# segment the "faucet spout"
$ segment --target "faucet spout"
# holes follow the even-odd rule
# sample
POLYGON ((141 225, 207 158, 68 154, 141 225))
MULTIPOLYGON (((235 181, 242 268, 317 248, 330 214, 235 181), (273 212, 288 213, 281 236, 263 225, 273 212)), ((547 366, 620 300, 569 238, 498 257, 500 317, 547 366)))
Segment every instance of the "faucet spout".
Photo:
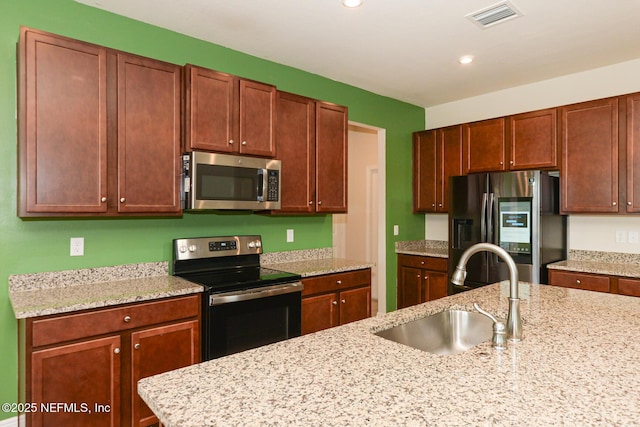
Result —
POLYGON ((510 287, 509 308, 507 320, 507 336, 510 341, 520 341, 522 338, 522 321, 520 312, 519 285, 518 273, 516 265, 513 259, 506 250, 496 245, 489 243, 478 243, 467 249, 462 255, 451 279, 452 283, 458 285, 462 285, 466 277, 466 265, 470 257, 479 252, 485 251, 493 253, 500 257, 506 264, 509 270, 510 276, 510 287))

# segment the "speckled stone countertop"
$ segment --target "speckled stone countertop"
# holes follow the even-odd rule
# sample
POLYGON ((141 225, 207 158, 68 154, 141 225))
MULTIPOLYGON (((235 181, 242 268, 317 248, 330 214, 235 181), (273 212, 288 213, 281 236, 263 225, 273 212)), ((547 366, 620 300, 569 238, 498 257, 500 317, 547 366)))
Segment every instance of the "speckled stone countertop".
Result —
POLYGON ((177 277, 168 275, 168 262, 160 263, 148 263, 55 272, 14 275, 9 276, 9 296, 16 318, 20 319, 130 303, 202 292, 201 286, 177 277))
POLYGON ((522 284, 524 329, 524 340, 498 353, 487 342, 458 355, 439 356, 418 350, 375 336, 375 332, 452 307, 470 309, 475 301, 488 311, 504 316, 507 309, 507 282, 459 294, 372 318, 143 379, 138 384, 138 392, 166 427, 231 425, 308 426, 534 426, 547 425, 570 426, 637 426, 640 419, 640 298, 541 285, 522 284))
POLYGON ((338 258, 334 258, 333 253, 331 248, 271 253, 261 255, 260 262, 263 266, 274 269, 292 273, 299 274, 303 277, 308 277, 326 274, 337 273, 374 267, 374 263, 338 258))
POLYGON ((397 253, 413 255, 437 257, 444 258, 448 258, 448 242, 444 241, 428 240, 418 240, 414 241, 403 241, 395 243, 395 252, 397 253))
POLYGON ((568 256, 567 260, 554 263, 548 265, 549 269, 561 270, 608 275, 635 278, 640 278, 640 255, 627 253, 603 252, 579 250, 570 250, 568 256))

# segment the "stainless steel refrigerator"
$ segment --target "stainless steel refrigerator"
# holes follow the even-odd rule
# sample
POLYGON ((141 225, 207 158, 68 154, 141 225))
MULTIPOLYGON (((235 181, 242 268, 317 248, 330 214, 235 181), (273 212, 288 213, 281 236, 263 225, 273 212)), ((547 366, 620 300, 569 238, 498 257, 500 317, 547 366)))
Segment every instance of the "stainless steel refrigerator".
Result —
MULTIPOLYGON (((463 252, 475 243, 484 242, 494 243, 508 251, 516 263, 520 280, 535 283, 548 283, 547 264, 566 259, 566 217, 559 214, 559 178, 542 171, 521 171, 515 172, 474 174, 449 178, 449 276, 450 278, 463 252)), ((463 287, 449 283, 449 295, 508 279, 509 273, 505 263, 493 254, 482 252, 472 256, 467 264, 467 278, 463 287)))

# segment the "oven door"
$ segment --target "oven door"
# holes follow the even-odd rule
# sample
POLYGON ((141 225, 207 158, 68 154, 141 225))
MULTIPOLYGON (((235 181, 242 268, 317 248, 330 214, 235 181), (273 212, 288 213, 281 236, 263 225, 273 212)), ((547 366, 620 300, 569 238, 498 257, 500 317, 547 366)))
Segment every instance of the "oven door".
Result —
POLYGON ((301 335, 301 300, 302 286, 301 282, 296 282, 251 290, 208 295, 203 312, 203 334, 202 338, 203 360, 208 360, 273 343, 301 335))

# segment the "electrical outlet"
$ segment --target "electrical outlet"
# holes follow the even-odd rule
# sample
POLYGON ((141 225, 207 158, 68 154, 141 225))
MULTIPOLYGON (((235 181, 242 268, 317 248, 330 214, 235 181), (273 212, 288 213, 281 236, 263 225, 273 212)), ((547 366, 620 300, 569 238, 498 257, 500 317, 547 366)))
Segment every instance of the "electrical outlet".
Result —
POLYGON ((70 256, 83 256, 84 254, 84 238, 82 237, 72 237, 70 240, 70 256))
POLYGON ((627 239, 627 234, 626 232, 621 230, 617 230, 616 233, 616 243, 626 243, 627 239))
POLYGON ((287 229, 286 234, 286 241, 289 243, 294 242, 294 229, 287 229))
POLYGON ((628 242, 634 244, 638 244, 639 242, 639 232, 637 231, 630 231, 628 235, 628 242))

